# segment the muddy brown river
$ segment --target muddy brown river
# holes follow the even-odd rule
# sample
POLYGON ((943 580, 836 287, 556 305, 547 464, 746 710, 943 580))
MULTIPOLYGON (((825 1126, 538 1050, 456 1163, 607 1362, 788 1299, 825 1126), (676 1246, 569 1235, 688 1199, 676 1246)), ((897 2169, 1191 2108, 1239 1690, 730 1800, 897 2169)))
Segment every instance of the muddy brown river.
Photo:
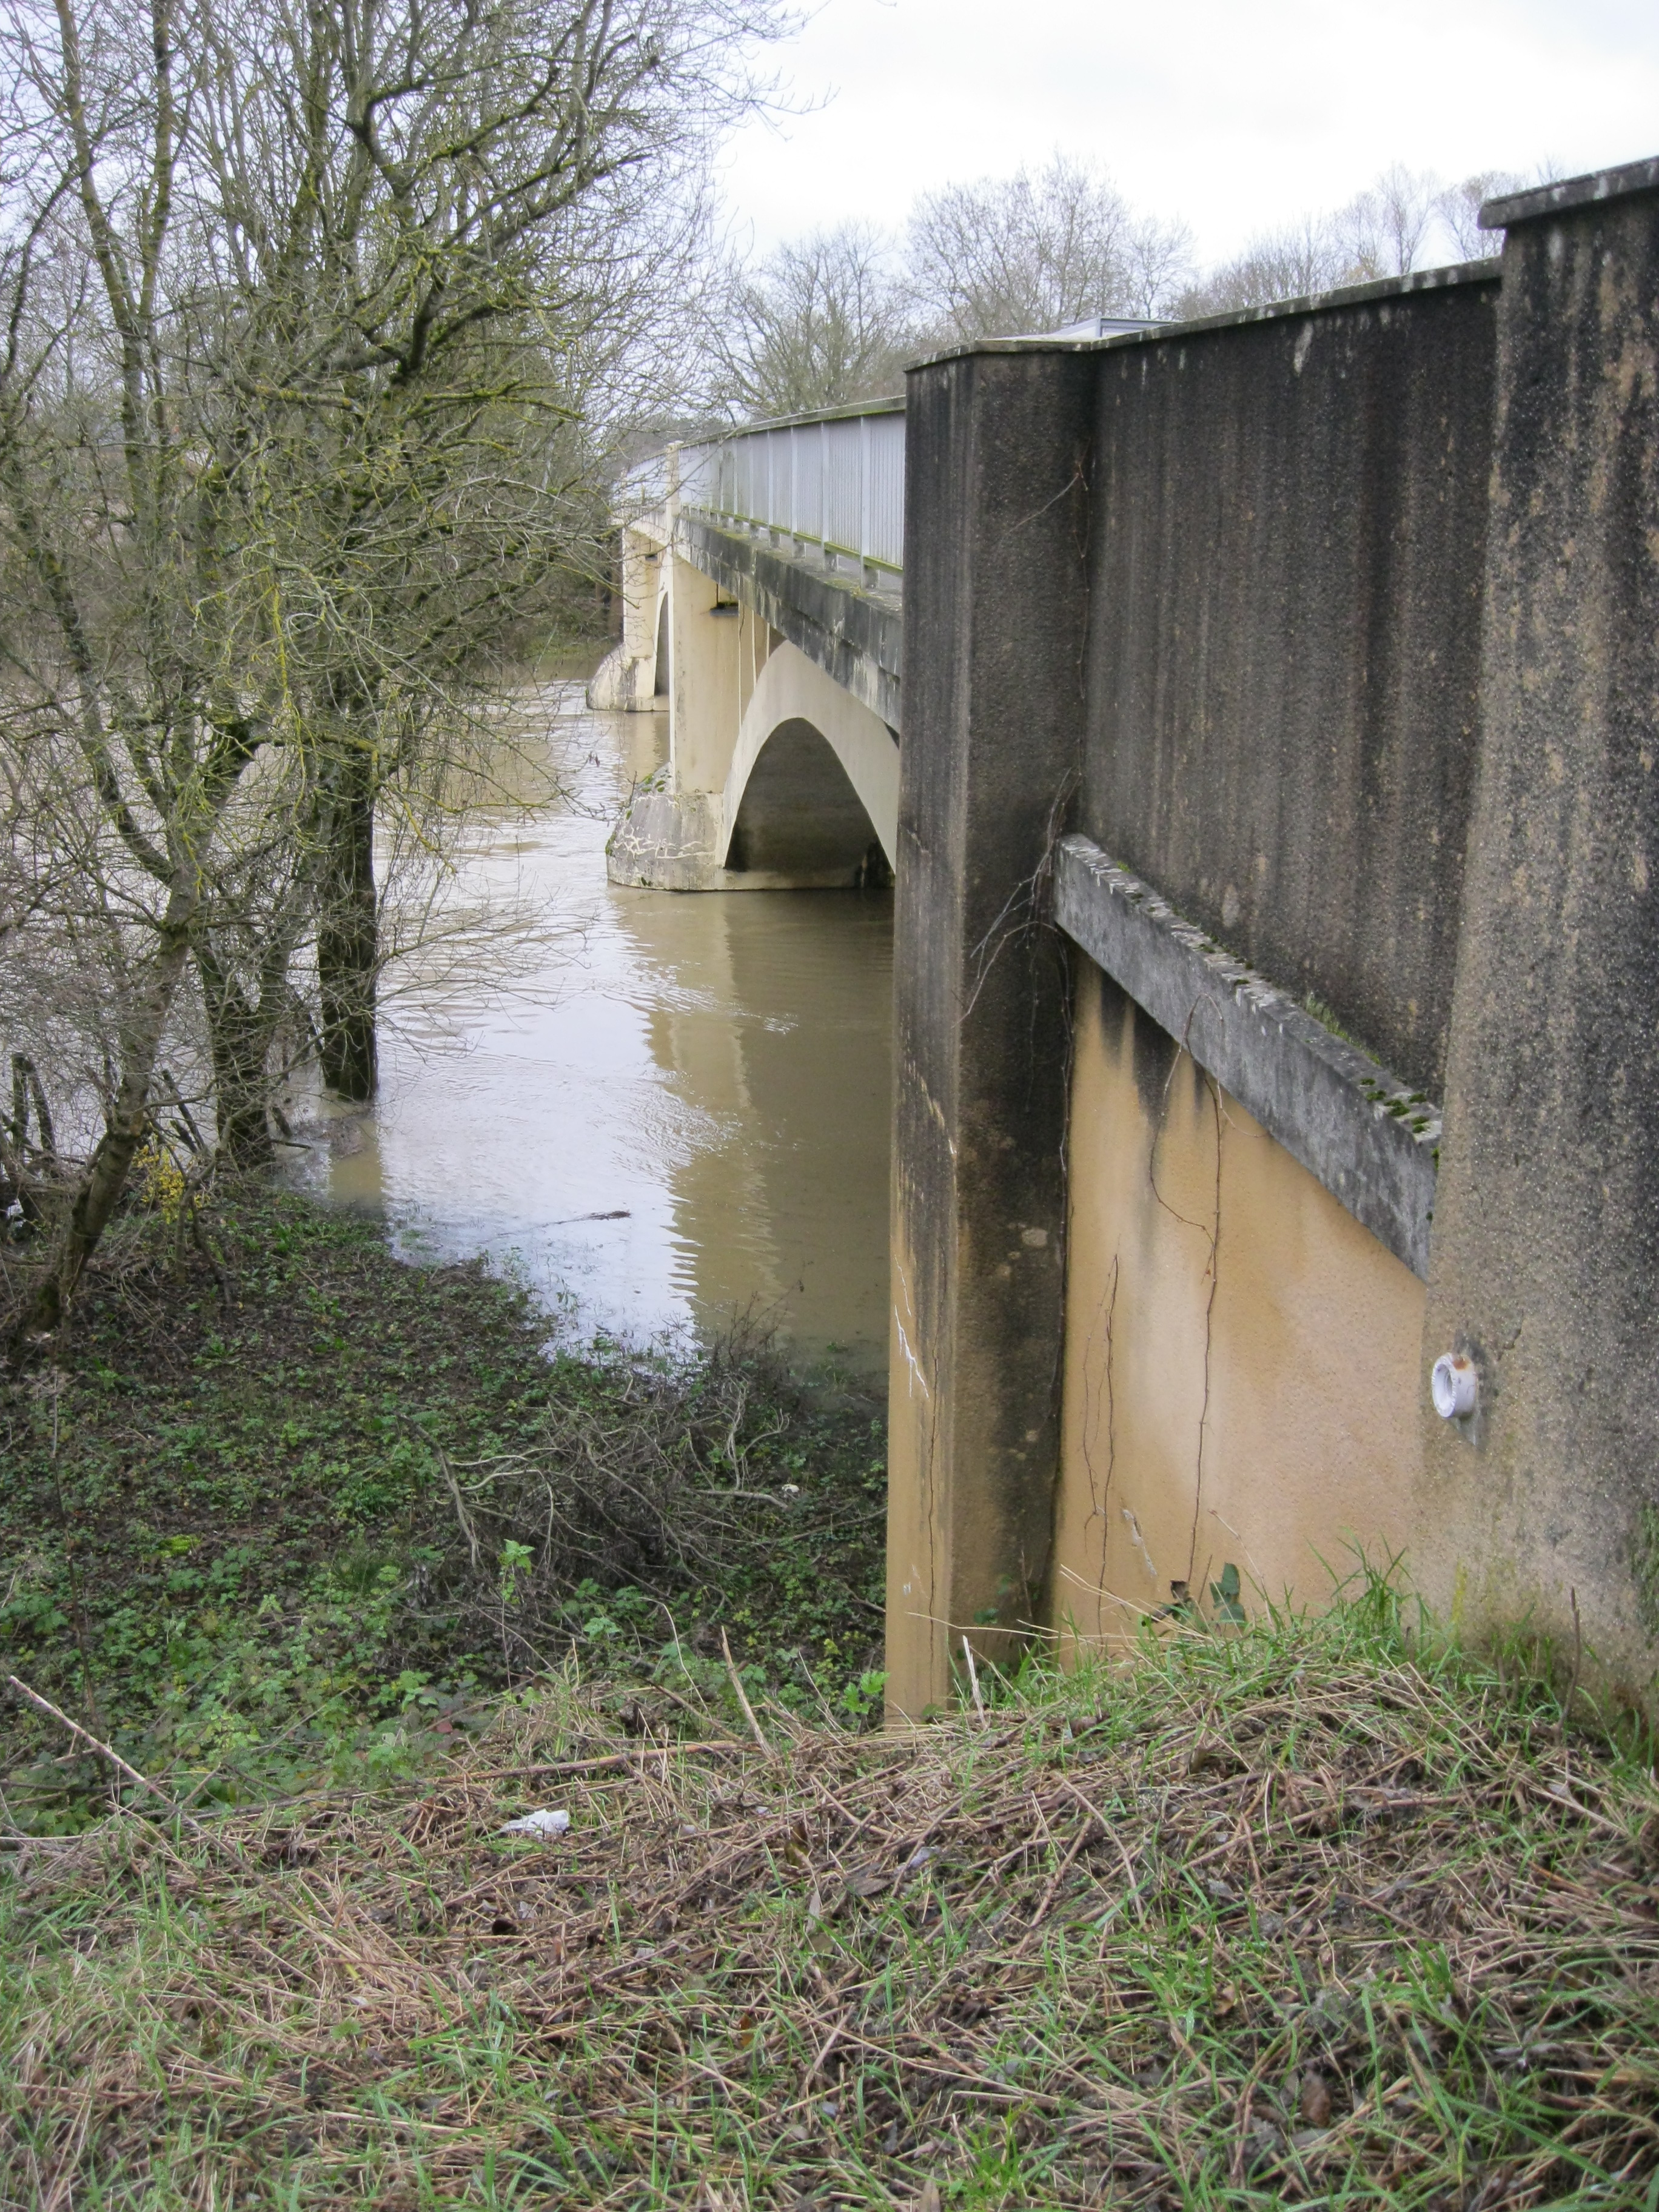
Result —
POLYGON ((432 963, 396 988, 383 1029, 381 1096, 367 1114, 313 1108, 288 1172, 299 1186, 338 1204, 383 1212, 404 1253, 439 1259, 477 1255, 528 1284, 574 1340, 604 1334, 640 1345, 669 1335, 706 1337, 747 1315, 778 1328, 799 1355, 874 1371, 884 1357, 886 1308, 891 893, 857 891, 690 895, 615 889, 605 881, 605 844, 633 782, 660 763, 667 735, 661 717, 589 713, 579 683, 552 686, 532 739, 562 795, 532 811, 494 809, 467 831, 453 898, 501 913, 503 961, 432 963))

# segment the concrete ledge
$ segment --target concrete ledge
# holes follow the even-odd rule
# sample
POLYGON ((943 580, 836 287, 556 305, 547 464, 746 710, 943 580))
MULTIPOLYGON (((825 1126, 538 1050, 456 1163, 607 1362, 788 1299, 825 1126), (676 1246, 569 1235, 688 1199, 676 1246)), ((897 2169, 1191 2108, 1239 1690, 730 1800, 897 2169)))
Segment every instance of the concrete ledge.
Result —
MULTIPOLYGON (((1468 286, 1499 287, 1502 279, 1498 261, 1492 258, 1359 283, 1179 321, 1160 322, 1100 337, 1069 337, 1049 333, 984 339, 947 348, 908 364, 911 370, 975 356, 1041 353, 1106 353, 1133 348, 1183 343, 1191 337, 1314 314, 1374 307, 1385 308, 1396 300, 1468 286)), ((1494 207, 1509 204, 1493 202, 1482 210, 1483 217, 1494 207)))
POLYGON ((1054 917, 1060 927, 1161 1025, 1363 1224, 1419 1276, 1426 1279, 1441 1123, 1439 1109, 1176 914, 1162 898, 1082 836, 1062 840, 1055 857, 1054 917))
POLYGON ((677 550, 734 599, 750 606, 851 695, 896 730, 900 727, 902 611, 897 599, 828 574, 820 565, 792 557, 748 535, 725 528, 698 514, 682 510, 676 526, 677 550))
POLYGON ((1479 211, 1479 226, 1486 230, 1508 229, 1522 222, 1592 204, 1610 202, 1659 189, 1659 161, 1658 157, 1559 181, 1486 202, 1479 211))

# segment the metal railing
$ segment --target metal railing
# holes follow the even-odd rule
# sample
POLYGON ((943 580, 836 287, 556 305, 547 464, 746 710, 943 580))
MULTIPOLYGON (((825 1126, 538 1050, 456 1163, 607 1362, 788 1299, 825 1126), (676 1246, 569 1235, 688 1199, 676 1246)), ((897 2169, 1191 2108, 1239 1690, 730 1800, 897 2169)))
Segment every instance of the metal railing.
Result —
POLYGON ((903 564, 904 410, 902 399, 890 399, 747 427, 721 439, 678 445, 641 465, 626 479, 629 498, 642 507, 672 502, 728 524, 788 538, 799 550, 815 550, 832 566, 841 561, 897 576, 903 564))

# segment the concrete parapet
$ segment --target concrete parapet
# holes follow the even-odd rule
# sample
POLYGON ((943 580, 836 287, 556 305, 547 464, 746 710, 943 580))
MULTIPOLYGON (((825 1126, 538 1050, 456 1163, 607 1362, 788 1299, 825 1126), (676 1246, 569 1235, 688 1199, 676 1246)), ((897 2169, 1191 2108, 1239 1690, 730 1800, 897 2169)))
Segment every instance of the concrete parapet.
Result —
POLYGON ((1488 270, 1427 286, 1376 286, 1325 302, 1118 344, 1099 356, 1093 472, 1086 763, 1076 824, 1201 927, 1298 1000, 1310 994, 1412 1088, 1442 1097, 1462 857, 1474 766, 1498 281, 1488 270))
POLYGON ((910 374, 896 999, 889 1695, 907 1715, 947 1694, 963 1633, 995 1653, 1027 1623, 1117 1635, 1148 1607, 1204 1603, 1205 1562, 1231 1560, 1274 1599, 1358 1542, 1471 1626, 1531 1622, 1650 1708, 1659 1705, 1659 164, 1646 163, 1500 203, 1501 263, 1086 346, 1033 342, 954 352, 910 374), (1430 1376, 1443 1352, 1455 1364, 1434 1411, 1430 1376))
POLYGON ((1502 262, 1495 453, 1486 568, 1480 748, 1452 1008, 1446 1135, 1423 1356, 1462 1351, 1479 1371, 1479 1404, 1468 1417, 1442 1420, 1423 1402, 1425 1458, 1422 1510, 1449 1539, 1423 1562, 1437 1596, 1475 1623, 1524 1615, 1571 1648, 1581 1636, 1617 1680, 1652 1698, 1659 1650, 1659 168, 1650 162, 1497 203, 1486 218, 1507 228, 1502 262))
POLYGON ((1086 585, 1091 363, 1060 353, 954 359, 911 376, 908 394, 904 700, 895 938, 893 1321, 890 1437, 888 1697, 893 1711, 914 1717, 948 1695, 964 1634, 983 1652, 1006 1656, 1041 1602, 1048 1576, 1058 1451, 1067 1046, 1066 964, 1053 935, 1040 927, 1036 894, 1077 752, 1086 585))

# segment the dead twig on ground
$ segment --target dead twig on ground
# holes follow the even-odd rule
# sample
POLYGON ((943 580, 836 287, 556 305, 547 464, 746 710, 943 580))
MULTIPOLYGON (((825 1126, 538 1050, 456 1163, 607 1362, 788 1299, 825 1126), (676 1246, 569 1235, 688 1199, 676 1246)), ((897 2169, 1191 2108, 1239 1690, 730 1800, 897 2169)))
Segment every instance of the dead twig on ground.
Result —
POLYGON ((726 1632, 722 1626, 720 1638, 726 1668, 731 1683, 757 1744, 768 1757, 773 1756, 772 1747, 762 1729, 744 1689, 732 1656, 726 1632))
POLYGON ((222 1835, 216 1836, 108 1744, 99 1738, 15 1674, 7 1675, 8 1686, 30 1705, 63 1727, 117 1770, 135 1786, 155 1799, 190 1832, 241 1864, 241 1855, 235 1844, 222 1835))

